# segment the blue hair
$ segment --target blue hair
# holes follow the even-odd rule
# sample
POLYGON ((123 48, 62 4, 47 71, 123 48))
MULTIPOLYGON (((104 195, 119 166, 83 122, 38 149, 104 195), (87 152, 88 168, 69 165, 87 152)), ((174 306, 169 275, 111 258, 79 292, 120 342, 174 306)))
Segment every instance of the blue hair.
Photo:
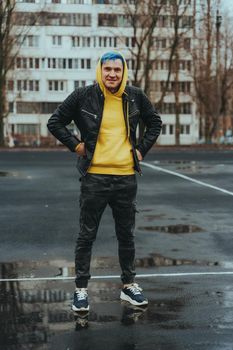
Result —
POLYGON ((104 54, 101 58, 101 65, 107 61, 112 60, 120 59, 122 61, 123 67, 124 65, 124 60, 123 56, 119 53, 115 52, 108 52, 104 54))

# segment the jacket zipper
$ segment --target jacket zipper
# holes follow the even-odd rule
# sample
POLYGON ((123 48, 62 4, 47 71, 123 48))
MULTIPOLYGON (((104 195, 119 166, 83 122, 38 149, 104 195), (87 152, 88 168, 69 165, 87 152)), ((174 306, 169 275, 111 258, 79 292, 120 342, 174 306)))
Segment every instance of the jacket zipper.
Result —
MULTIPOLYGON (((100 118, 99 127, 98 131, 97 138, 98 139, 99 132, 101 125, 103 113, 103 108, 104 102, 102 105, 102 110, 100 116, 101 116, 100 118)), ((92 158, 84 176, 86 176, 87 173, 89 168, 91 167, 91 163, 94 155, 95 149, 94 149, 92 156, 92 158)), ((83 111, 94 116, 96 120, 97 116, 97 115, 91 113, 83 109, 81 110, 83 111)), ((101 94, 101 97, 103 97, 103 94, 101 94)), ((95 144, 95 148, 96 148, 96 145, 97 141, 95 144)))
POLYGON ((88 110, 82 109, 80 110, 92 116, 94 116, 95 120, 97 117, 97 115, 87 111, 88 110))
POLYGON ((128 135, 129 141, 130 139, 130 133, 129 118, 129 108, 127 100, 126 102, 126 117, 127 123, 128 135))
POLYGON ((136 114, 138 114, 138 110, 135 111, 128 116, 131 117, 136 114))
MULTIPOLYGON (((125 103, 126 101, 126 108, 125 113, 126 111, 126 116, 127 130, 128 128, 127 132, 129 141, 132 147, 132 151, 135 155, 135 156, 137 160, 136 150, 133 145, 131 141, 130 134, 129 118, 128 107, 128 103, 126 99, 125 103)), ((137 164, 139 172, 139 175, 142 176, 142 173, 139 162, 138 160, 138 164, 137 164)), ((136 112, 132 113, 135 114, 135 113, 136 112)))

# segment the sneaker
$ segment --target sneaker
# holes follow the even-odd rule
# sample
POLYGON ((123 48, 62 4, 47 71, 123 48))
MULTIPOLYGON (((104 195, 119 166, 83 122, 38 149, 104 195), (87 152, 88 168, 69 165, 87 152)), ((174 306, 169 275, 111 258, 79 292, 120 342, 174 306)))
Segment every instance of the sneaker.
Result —
POLYGON ((141 294, 142 290, 136 283, 134 283, 129 286, 124 288, 121 290, 120 299, 123 300, 130 302, 133 305, 146 305, 148 304, 148 300, 144 297, 142 293, 141 294))
POLYGON ((72 307, 71 307, 73 311, 87 311, 89 310, 88 297, 87 288, 76 288, 76 290, 74 294, 74 297, 72 307))

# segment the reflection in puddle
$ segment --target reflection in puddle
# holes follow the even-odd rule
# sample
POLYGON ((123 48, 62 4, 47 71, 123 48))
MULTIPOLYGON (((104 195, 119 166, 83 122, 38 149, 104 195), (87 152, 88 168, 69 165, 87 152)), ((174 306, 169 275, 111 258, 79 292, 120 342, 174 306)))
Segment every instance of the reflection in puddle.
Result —
POLYGON ((135 306, 128 304, 130 303, 124 302, 122 301, 121 303, 123 307, 122 315, 121 319, 121 323, 126 326, 134 324, 141 318, 142 318, 143 314, 147 311, 148 307, 147 305, 145 306, 135 306))
MULTIPOLYGON (((155 267, 178 266, 188 265, 209 266, 217 266, 221 263, 213 261, 213 262, 202 260, 196 260, 177 258, 172 258, 163 256, 159 254, 152 253, 148 257, 136 258, 135 263, 136 268, 141 267, 146 268, 155 267)), ((93 259, 93 267, 99 269, 114 268, 118 268, 118 262, 117 258, 109 257, 101 257, 93 259)), ((59 268, 59 276, 75 276, 75 269, 73 265, 68 268, 64 267, 59 268)))
POLYGON ((203 229, 195 225, 179 224, 175 224, 177 225, 156 226, 148 226, 138 227, 139 230, 154 231, 164 232, 167 233, 178 234, 189 233, 205 231, 203 229))
MULTIPOLYGON (((97 340, 96 333, 104 335, 111 340, 111 335, 105 331, 113 328, 119 339, 127 343, 130 338, 130 334, 126 326, 134 325, 141 326, 131 329, 141 332, 142 338, 138 338, 144 345, 144 331, 146 335, 149 326, 157 330, 187 330, 196 329, 195 333, 201 329, 205 330, 211 326, 218 336, 222 330, 232 331, 232 307, 233 293, 231 279, 228 284, 216 281, 216 275, 208 283, 196 280, 185 286, 183 279, 176 282, 169 280, 160 280, 159 284, 149 280, 145 281, 145 288, 149 301, 147 308, 143 309, 132 306, 119 300, 120 284, 107 281, 90 283, 91 312, 74 315, 70 309, 71 303, 71 284, 60 281, 0 282, 0 338, 1 350, 48 349, 68 349, 67 340, 62 336, 72 337, 76 334, 75 329, 86 337, 78 346, 84 349, 102 349, 92 344, 97 340), (54 337, 59 338, 59 347, 50 347, 54 337), (109 295, 106 301, 105 295, 109 295), (124 329, 126 331, 123 339, 124 329)), ((17 277, 17 264, 0 264, 1 277, 6 278, 13 275, 17 277)), ((153 345, 148 337, 148 348, 153 348, 153 345)), ((136 342, 138 349, 141 342, 136 342)), ((200 348, 206 349, 202 343, 200 348)), ((165 259, 169 259, 160 256, 160 259, 165 259)))
MULTIPOLYGON (((0 263, 0 278, 32 278, 32 269, 33 271, 33 276, 41 278, 49 276, 69 278, 75 276, 74 262, 50 260, 52 261, 31 262, 23 261, 25 262, 0 263), (50 272, 50 275, 48 275, 49 268, 53 267, 50 272), (62 267, 61 264, 65 264, 62 267)), ((148 268, 153 267, 180 266, 186 265, 209 266, 221 266, 225 268, 231 268, 233 264, 232 262, 223 262, 200 260, 195 260, 183 258, 176 258, 165 256, 156 253, 152 253, 146 257, 136 258, 135 263, 136 267, 148 268)), ((24 291, 23 297, 28 303, 37 301, 45 302, 50 301, 54 302, 63 301, 71 297, 70 293, 57 290, 45 293, 42 288, 32 292, 24 291)), ((105 257, 94 257, 92 266, 93 270, 98 269, 104 269, 102 270, 119 268, 118 257, 105 257)), ((175 248, 173 251, 177 251, 175 248)))
POLYGON ((88 320, 89 315, 89 311, 80 312, 74 312, 74 316, 75 322, 76 323, 75 330, 80 330, 88 328, 89 322, 88 324, 89 318, 88 320))
POLYGON ((19 175, 16 173, 12 172, 0 171, 0 177, 16 177, 19 175))
POLYGON ((149 221, 153 221, 155 219, 160 219, 165 217, 167 215, 163 214, 154 214, 152 215, 144 215, 144 218, 148 220, 149 221))
POLYGON ((203 164, 205 163, 200 164, 200 162, 184 160, 173 160, 169 161, 161 161, 163 162, 157 161, 153 163, 164 165, 172 165, 176 166, 176 170, 179 170, 191 173, 196 173, 201 171, 202 170, 210 169, 210 166, 208 165, 203 164))
POLYGON ((136 266, 139 267, 151 267, 155 266, 159 267, 166 266, 174 266, 189 265, 210 266, 217 266, 220 264, 217 262, 212 262, 199 260, 183 259, 178 259, 166 257, 163 256, 158 254, 152 254, 148 257, 136 259, 136 266))
POLYGON ((11 175, 9 174, 11 173, 7 172, 0 171, 0 176, 3 177, 7 177, 11 175))
MULTIPOLYGON (((86 312, 74 312, 74 317, 76 325, 75 328, 76 330, 80 330, 88 328, 89 324, 89 320, 91 322, 100 322, 102 323, 119 321, 118 317, 111 315, 98 315, 94 312, 84 311, 86 312)), ((121 302, 122 310, 122 314, 120 319, 122 324, 127 325, 135 324, 137 322, 141 319, 143 314, 144 314, 147 309, 147 306, 134 306, 129 303, 125 302, 121 302)))
MULTIPOLYGON (((5 346, 6 349, 20 349, 22 343, 29 348, 36 344, 43 344, 47 343, 48 333, 47 327, 43 320, 44 319, 42 309, 38 306, 28 307, 25 303, 21 296, 20 283, 18 282, 2 282, 0 285, 0 309, 1 313, 0 324, 0 342, 1 346, 5 346)), ((1 264, 1 277, 5 278, 15 273, 14 268, 14 264, 1 264)))
POLYGON ((233 269, 233 261, 221 261, 219 265, 225 268, 232 269, 233 269))

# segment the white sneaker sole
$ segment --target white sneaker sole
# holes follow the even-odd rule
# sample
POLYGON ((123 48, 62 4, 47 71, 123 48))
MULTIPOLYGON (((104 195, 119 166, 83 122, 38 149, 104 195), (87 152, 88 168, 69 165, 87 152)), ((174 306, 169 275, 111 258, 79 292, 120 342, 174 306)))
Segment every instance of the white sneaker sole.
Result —
POLYGON ((71 309, 74 311, 89 311, 89 304, 88 307, 85 308, 85 307, 78 308, 74 305, 72 303, 71 309))
POLYGON ((132 299, 127 295, 123 292, 121 290, 120 299, 126 301, 127 301, 133 305, 139 306, 146 305, 148 304, 148 300, 143 300, 145 301, 141 302, 140 303, 132 299))

